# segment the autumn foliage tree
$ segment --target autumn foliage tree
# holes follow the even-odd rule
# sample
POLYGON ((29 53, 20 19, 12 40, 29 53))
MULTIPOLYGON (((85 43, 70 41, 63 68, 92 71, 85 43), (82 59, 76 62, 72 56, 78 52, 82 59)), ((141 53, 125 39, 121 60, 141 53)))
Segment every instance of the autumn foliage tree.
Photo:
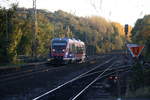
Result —
POLYGON ((140 44, 145 46, 144 50, 145 56, 150 56, 150 52, 149 54, 150 49, 149 44, 150 46, 150 15, 146 15, 142 18, 137 20, 135 25, 132 31, 132 35, 131 35, 133 42, 140 44))
MULTIPOLYGON (((95 54, 108 52, 112 50, 118 49, 122 49, 124 45, 124 38, 122 28, 123 30, 123 26, 118 23, 112 22, 110 22, 101 17, 96 16, 88 17, 81 17, 75 16, 69 13, 60 10, 53 12, 54 13, 44 10, 38 9, 37 12, 37 21, 38 25, 37 29, 37 33, 38 34, 34 35, 34 30, 33 25, 34 27, 33 16, 33 9, 19 8, 16 7, 15 9, 12 8, 8 9, 0 8, 0 26, 2 30, 0 30, 1 39, 0 42, 1 49, 0 50, 0 57, 1 59, 5 59, 7 60, 9 58, 8 62, 16 62, 18 57, 18 56, 22 55, 30 57, 32 56, 32 53, 33 39, 36 38, 36 56, 40 58, 41 57, 45 57, 49 54, 50 42, 52 38, 59 37, 66 37, 79 39, 85 42, 87 50, 87 54, 89 55, 93 55, 95 54), (6 12, 9 16, 10 11, 11 12, 10 16, 7 18, 8 22, 6 22, 6 12), (9 31, 7 32, 6 31, 7 26, 9 31), (8 33, 8 38, 7 36, 6 32, 7 33, 8 33), (3 55, 8 55, 6 56, 3 55)), ((0 60, 2 61, 0 62, 6 62, 4 61, 0 60)))

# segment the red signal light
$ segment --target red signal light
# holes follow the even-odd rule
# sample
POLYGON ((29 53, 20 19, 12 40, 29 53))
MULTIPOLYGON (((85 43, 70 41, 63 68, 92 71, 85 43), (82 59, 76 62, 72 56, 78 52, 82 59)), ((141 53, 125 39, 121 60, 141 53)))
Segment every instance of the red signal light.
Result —
POLYGON ((110 75, 109 80, 118 80, 119 79, 118 76, 111 76, 110 75))

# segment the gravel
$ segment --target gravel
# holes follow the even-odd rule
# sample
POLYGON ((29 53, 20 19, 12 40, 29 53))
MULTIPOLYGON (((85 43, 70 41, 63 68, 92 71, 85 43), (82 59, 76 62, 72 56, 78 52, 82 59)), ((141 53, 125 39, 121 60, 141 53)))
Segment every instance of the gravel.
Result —
MULTIPOLYGON (((88 71, 88 70, 93 68, 94 67, 96 63, 101 63, 106 60, 102 59, 101 60, 97 60, 97 62, 93 63, 92 61, 92 63, 76 64, 72 64, 59 67, 56 68, 51 70, 42 72, 35 74, 32 75, 24 78, 13 81, 10 82, 2 85, 0 83, 0 94, 1 100, 30 100, 37 96, 41 95, 41 94, 46 92, 68 81, 84 72, 88 71)), ((108 55, 107 58, 108 60, 108 55)), ((45 66, 47 66, 46 64, 45 66)))

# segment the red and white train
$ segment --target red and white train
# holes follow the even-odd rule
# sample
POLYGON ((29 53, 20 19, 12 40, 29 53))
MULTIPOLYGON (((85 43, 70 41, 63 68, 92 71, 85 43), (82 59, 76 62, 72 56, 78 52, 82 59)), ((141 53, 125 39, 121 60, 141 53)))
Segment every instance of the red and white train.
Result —
POLYGON ((85 61, 86 55, 86 51, 84 42, 83 42, 80 40, 73 39, 67 38, 54 38, 53 40, 52 38, 51 45, 51 61, 58 63, 58 62, 65 63, 77 62, 81 62, 85 61))

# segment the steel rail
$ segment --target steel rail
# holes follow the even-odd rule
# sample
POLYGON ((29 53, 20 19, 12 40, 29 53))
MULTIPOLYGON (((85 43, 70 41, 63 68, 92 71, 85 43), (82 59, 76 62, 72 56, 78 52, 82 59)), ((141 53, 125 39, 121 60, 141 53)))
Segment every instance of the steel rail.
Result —
POLYGON ((120 71, 125 71, 125 70, 128 70, 132 68, 124 67, 123 69, 119 69, 118 70, 116 69, 115 71, 109 73, 104 74, 106 71, 109 71, 109 68, 111 68, 112 66, 110 66, 102 73, 97 77, 81 91, 75 96, 72 99, 69 99, 69 100, 76 100, 79 99, 80 95, 83 94, 91 86, 97 81, 107 76, 112 75, 113 73, 120 72, 120 71), (124 68, 128 68, 128 69, 124 69, 124 68), (103 74, 104 74, 104 75, 103 74))
POLYGON ((45 69, 42 67, 38 68, 34 68, 28 69, 21 71, 8 74, 1 75, 0 78, 3 78, 15 75, 19 74, 23 74, 27 72, 32 72, 38 70, 45 69))
MULTIPOLYGON (((47 68, 50 66, 44 66, 44 69, 43 67, 41 68, 42 67, 34 68, 36 67, 32 68, 30 66, 30 69, 27 69, 19 72, 7 74, 0 76, 1 79, 0 82, 3 82, 16 79, 28 76, 38 73, 43 72, 50 71, 48 70, 61 69, 59 68, 47 68)), ((66 66, 61 66, 61 68, 65 67, 66 66)), ((105 56, 102 56, 103 59, 105 56)), ((97 58, 100 56, 96 57, 97 58)), ((34 66, 33 64, 32 66, 34 66)))
MULTIPOLYGON (((108 70, 115 70, 127 68, 133 66, 131 65, 124 65, 118 68, 114 68, 108 70)), ((92 75, 96 73, 99 73, 103 71, 102 69, 101 71, 97 71, 92 73, 87 74, 79 78, 81 78, 86 77, 92 75)))
POLYGON ((60 66, 62 67, 52 68, 44 68, 33 71, 29 71, 29 70, 25 72, 24 73, 24 74, 21 73, 17 76, 12 76, 5 78, 1 79, 0 82, 1 84, 7 81, 11 81, 16 79, 25 77, 30 76, 34 74, 36 74, 42 72, 48 72, 48 71, 56 69, 56 70, 61 68, 61 69, 65 67, 66 66, 60 66))
MULTIPOLYGON (((47 68, 48 67, 50 66, 44 66, 44 68, 42 67, 38 67, 34 68, 36 67, 32 68, 34 67, 31 68, 31 67, 28 69, 22 70, 24 71, 14 72, 9 74, 5 74, 0 76, 1 79, 6 77, 10 77, 8 76, 12 77, 14 74, 14 76, 19 74, 23 74, 28 72, 32 72, 40 70, 43 70, 47 68)), ((34 64, 36 65, 32 65, 33 66, 37 65, 39 64, 34 64)), ((101 57, 104 58, 104 56, 101 57)), ((100 56, 96 57, 97 58, 100 56)), ((63 67, 62 65, 61 67, 63 67)), ((93 59, 92 58, 92 60, 93 60, 93 59)), ((44 64, 44 63, 43 62, 43 64, 44 64)), ((30 66, 31 66, 31 65, 30 65, 30 66)))
POLYGON ((92 69, 84 73, 83 73, 80 75, 74 78, 69 81, 66 82, 61 85, 60 85, 53 89, 39 96, 32 99, 32 100, 36 100, 40 99, 45 96, 63 87, 70 83, 71 83, 76 80, 80 79, 81 77, 94 70, 110 62, 116 58, 112 58, 110 59, 99 65, 98 65, 92 69))
POLYGON ((107 71, 112 67, 114 63, 111 65, 103 71, 103 72, 98 75, 98 77, 97 77, 91 82, 89 83, 91 84, 89 84, 82 90, 74 97, 71 99, 69 100, 74 100, 79 96, 86 90, 94 83, 107 71))

